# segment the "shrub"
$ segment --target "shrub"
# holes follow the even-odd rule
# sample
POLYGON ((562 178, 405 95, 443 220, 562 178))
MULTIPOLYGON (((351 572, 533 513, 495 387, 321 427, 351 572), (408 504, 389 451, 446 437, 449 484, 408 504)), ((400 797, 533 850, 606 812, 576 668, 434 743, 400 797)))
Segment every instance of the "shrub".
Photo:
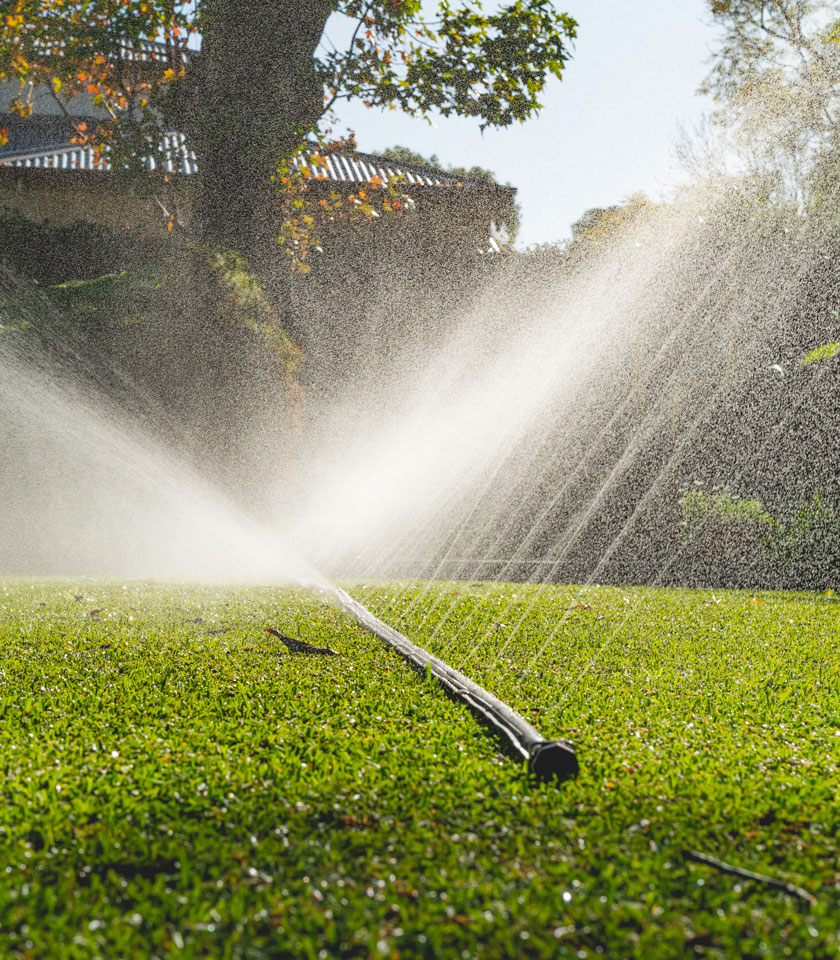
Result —
POLYGON ((710 493, 698 487, 684 493, 680 498, 681 526, 684 539, 688 542, 699 541, 713 554, 749 553, 767 536, 774 524, 760 500, 735 498, 726 490, 710 493))
POLYGON ((779 586, 821 590, 836 586, 840 578, 840 510, 817 493, 791 515, 774 520, 759 499, 736 499, 726 490, 709 493, 698 487, 684 493, 680 499, 681 525, 684 542, 695 545, 713 566, 706 571, 714 580, 739 581, 738 566, 748 565, 759 580, 761 569, 779 586))
POLYGON ((840 578, 840 512, 831 504, 826 502, 819 494, 815 494, 811 501, 804 503, 791 518, 778 521, 776 532, 769 549, 775 565, 790 580, 800 585, 814 589, 823 589, 835 586, 840 578))

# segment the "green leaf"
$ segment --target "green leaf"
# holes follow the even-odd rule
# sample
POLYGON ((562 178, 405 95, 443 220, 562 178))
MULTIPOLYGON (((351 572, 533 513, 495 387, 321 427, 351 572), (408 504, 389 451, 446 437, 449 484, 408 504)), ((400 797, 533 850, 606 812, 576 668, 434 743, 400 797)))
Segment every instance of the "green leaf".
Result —
POLYGON ((800 361, 798 365, 802 366, 834 357, 840 350, 840 342, 833 342, 822 345, 809 353, 800 361))

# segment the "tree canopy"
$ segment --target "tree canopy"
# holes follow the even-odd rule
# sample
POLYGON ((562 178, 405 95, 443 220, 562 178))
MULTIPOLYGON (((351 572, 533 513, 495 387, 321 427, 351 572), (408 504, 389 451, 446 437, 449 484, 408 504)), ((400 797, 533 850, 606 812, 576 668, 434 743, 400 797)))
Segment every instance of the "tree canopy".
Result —
POLYGON ((753 84, 759 84, 771 77, 794 81, 809 75, 810 83, 838 81, 838 57, 829 42, 837 32, 836 5, 825 0, 707 0, 712 22, 721 29, 721 44, 712 54, 712 68, 702 89, 722 99, 733 99, 753 84))
POLYGON ((822 189, 817 183, 837 179, 837 157, 840 152, 840 139, 837 132, 840 115, 840 13, 835 0, 707 0, 712 21, 720 30, 720 41, 711 58, 711 70, 700 92, 712 93, 720 106, 717 119, 736 134, 737 144, 753 170, 769 174, 781 186, 794 189, 800 203, 807 205, 822 189), (832 169, 826 178, 826 163, 832 169))
POLYGON ((439 0, 432 14, 421 0, 289 0, 280 4, 254 0, 146 0, 11 0, 0 20, 0 79, 17 82, 20 90, 11 105, 24 117, 31 111, 34 86, 48 89, 62 109, 78 94, 89 96, 104 118, 92 128, 76 124, 72 136, 98 149, 109 148, 115 166, 139 171, 141 158, 159 149, 160 128, 182 131, 197 156, 203 186, 199 217, 207 237, 246 250, 254 237, 265 235, 265 205, 278 191, 272 180, 280 164, 294 155, 304 140, 320 132, 337 100, 356 97, 372 107, 396 108, 423 116, 434 113, 475 117, 482 126, 502 127, 528 119, 541 108, 540 97, 549 78, 562 75, 577 23, 547 0, 512 0, 487 13, 476 0, 454 4, 439 0), (347 35, 343 44, 333 45, 331 35, 347 35), (157 41, 157 48, 143 52, 147 41, 157 41))

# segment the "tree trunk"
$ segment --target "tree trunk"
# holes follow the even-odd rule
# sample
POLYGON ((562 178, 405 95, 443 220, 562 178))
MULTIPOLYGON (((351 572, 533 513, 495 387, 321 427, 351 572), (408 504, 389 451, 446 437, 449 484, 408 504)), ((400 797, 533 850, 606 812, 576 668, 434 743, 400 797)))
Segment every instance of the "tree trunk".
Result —
POLYGON ((195 69, 186 128, 197 156, 201 186, 196 210, 199 233, 208 244, 239 249, 259 271, 277 233, 277 186, 270 180, 280 160, 289 156, 312 131, 323 113, 323 85, 316 72, 314 55, 333 5, 326 0, 207 0, 202 23, 203 44, 195 69))

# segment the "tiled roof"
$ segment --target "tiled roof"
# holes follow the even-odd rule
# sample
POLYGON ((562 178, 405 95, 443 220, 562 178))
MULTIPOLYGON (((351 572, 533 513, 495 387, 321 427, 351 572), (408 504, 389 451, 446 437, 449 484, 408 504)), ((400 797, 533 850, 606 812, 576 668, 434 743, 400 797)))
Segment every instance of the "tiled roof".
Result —
POLYGON ((384 182, 399 178, 412 185, 439 187, 473 187, 480 186, 486 188, 488 184, 451 175, 439 170, 404 164, 390 159, 368 154, 320 153, 315 148, 302 156, 297 163, 298 168, 306 167, 314 179, 341 182, 366 183, 376 176, 384 182), (318 162, 312 162, 317 156, 318 162))
MULTIPOLYGON (((166 43, 143 39, 134 41, 124 40, 118 40, 118 54, 113 57, 113 48, 106 47, 102 52, 107 56, 127 62, 141 62, 168 63, 172 54, 184 62, 188 62, 191 53, 196 52, 181 44, 176 44, 172 47, 168 47, 166 43)), ((35 48, 43 53, 55 54, 63 51, 65 44, 61 41, 39 41, 35 40, 35 48)))
MULTIPOLYGON (((112 168, 107 152, 98 155, 92 148, 69 143, 56 147, 26 152, 0 154, 0 166, 23 168, 88 171, 107 171, 112 168)), ((151 155, 145 158, 146 166, 150 169, 157 169, 160 164, 169 173, 181 172, 189 174, 197 172, 194 154, 186 148, 183 135, 176 133, 164 135, 159 156, 151 155)))
MULTIPOLYGON (((120 41, 120 58, 125 61, 140 62, 168 62, 171 51, 165 43, 148 40, 141 40, 136 42, 120 41)), ((190 51, 179 44, 174 50, 184 60, 188 59, 190 51)))
MULTIPOLYGON (((360 153, 322 152, 313 146, 295 160, 298 169, 307 171, 313 180, 337 183, 358 184, 369 183, 375 176, 385 183, 398 179, 402 184, 425 187, 474 189, 493 192, 499 189, 493 183, 458 176, 439 170, 401 163, 387 158, 360 153)), ((0 166, 23 168, 87 171, 108 171, 111 166, 107 153, 98 156, 91 148, 70 144, 43 150, 0 154, 0 166)), ((195 174, 198 169, 194 153, 187 147, 183 134, 173 132, 164 136, 160 151, 144 159, 149 170, 162 166, 167 173, 195 174)))

